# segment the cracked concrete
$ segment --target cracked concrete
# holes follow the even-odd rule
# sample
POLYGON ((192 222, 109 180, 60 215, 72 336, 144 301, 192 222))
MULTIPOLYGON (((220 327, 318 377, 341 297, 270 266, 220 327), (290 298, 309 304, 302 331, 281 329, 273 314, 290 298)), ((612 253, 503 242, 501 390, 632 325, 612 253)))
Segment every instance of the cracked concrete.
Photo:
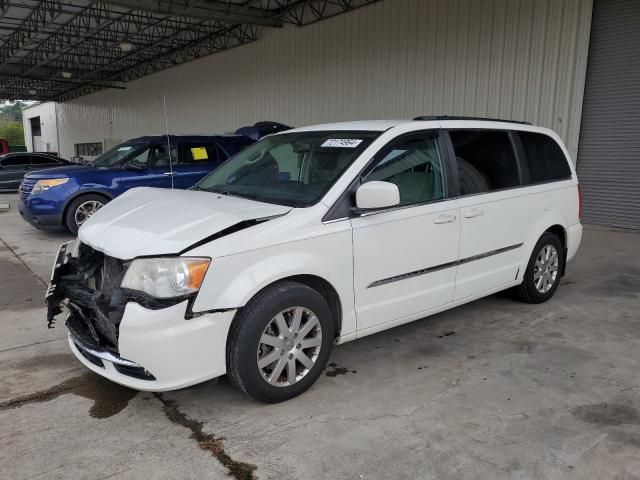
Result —
MULTIPOLYGON (((73 393, 74 387, 49 399, 0 410, 0 470, 5 478, 229 478, 227 468, 192 438, 191 421, 204 436, 223 441, 224 453, 234 461, 255 465, 254 478, 457 479, 640 479, 640 379, 637 353, 640 349, 640 234, 588 229, 582 247, 551 303, 527 306, 503 294, 335 348, 327 372, 304 396, 276 405, 262 405, 246 399, 223 378, 161 396, 164 401, 144 392, 123 398, 107 385, 108 393, 92 390, 92 397, 73 393), (101 419, 90 416, 97 398, 108 404, 111 394, 115 405, 101 419), (173 405, 190 425, 169 421, 164 410, 173 405)), ((7 249, 0 248, 0 269, 22 282, 17 290, 0 289, 0 405, 86 375, 92 383, 98 382, 68 353, 62 325, 47 331, 40 297, 43 287, 7 249)), ((47 279, 53 253, 66 237, 60 233, 36 232, 13 212, 0 215, 0 236, 38 276, 47 279)))

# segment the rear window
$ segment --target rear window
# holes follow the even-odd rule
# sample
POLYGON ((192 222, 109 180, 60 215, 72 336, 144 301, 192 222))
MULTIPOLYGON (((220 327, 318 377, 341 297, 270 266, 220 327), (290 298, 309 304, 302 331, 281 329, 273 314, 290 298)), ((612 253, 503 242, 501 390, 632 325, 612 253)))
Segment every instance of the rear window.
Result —
POLYGON ((28 166, 30 163, 30 157, 27 155, 19 155, 15 156, 11 156, 3 158, 0 163, 5 167, 12 166, 28 166))
POLYGON ((508 132, 488 130, 451 130, 450 135, 457 162, 461 195, 475 194, 512 187, 519 186, 520 182, 517 162, 508 132))
POLYGON ((196 142, 182 143, 182 152, 181 163, 200 163, 217 162, 226 159, 226 155, 220 155, 217 145, 214 143, 196 142))
POLYGON ((568 161, 558 143, 552 138, 544 134, 518 131, 524 153, 524 162, 528 170, 528 175, 530 184, 567 179, 571 177, 571 172, 568 161))

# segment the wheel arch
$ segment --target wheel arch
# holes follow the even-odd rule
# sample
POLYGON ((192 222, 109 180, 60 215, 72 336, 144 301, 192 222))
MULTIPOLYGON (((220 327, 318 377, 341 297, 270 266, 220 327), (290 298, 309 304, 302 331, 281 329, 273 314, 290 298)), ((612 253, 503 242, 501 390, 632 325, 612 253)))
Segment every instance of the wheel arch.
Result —
POLYGON ((334 338, 339 338, 342 327, 342 303, 339 295, 335 287, 327 280, 317 275, 309 274, 298 274, 282 277, 264 286, 253 295, 251 299, 268 289, 273 287, 278 284, 291 281, 302 284, 318 292, 327 302, 331 311, 335 328, 334 333, 334 338))
POLYGON ((560 267, 560 273, 562 277, 565 272, 566 265, 567 259, 567 231, 562 225, 558 224, 554 224, 548 228, 542 233, 551 233, 557 236, 562 244, 563 252, 563 259, 562 263, 560 267))
POLYGON ((113 196, 100 189, 84 189, 78 191, 72 196, 67 200, 62 211, 62 222, 64 223, 68 210, 73 202, 80 197, 87 195, 99 195, 105 197, 109 201, 113 200, 113 196))
POLYGON ((564 275, 566 262, 567 244, 567 223, 561 215, 549 212, 549 213, 532 226, 528 237, 525 243, 522 261, 519 273, 518 278, 522 279, 526 270, 529 261, 534 252, 535 246, 544 233, 551 233, 555 235, 559 238, 564 250, 563 263, 561 266, 561 275, 564 275))

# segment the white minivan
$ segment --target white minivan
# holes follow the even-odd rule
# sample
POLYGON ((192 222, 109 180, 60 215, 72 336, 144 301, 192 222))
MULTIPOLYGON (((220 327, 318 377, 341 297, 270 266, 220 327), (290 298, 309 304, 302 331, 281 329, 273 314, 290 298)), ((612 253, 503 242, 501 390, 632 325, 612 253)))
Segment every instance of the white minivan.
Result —
POLYGON ((555 293, 568 261, 574 256, 581 240, 580 196, 575 169, 559 137, 550 130, 516 122, 456 117, 419 117, 413 120, 352 122, 304 127, 272 135, 245 149, 187 191, 140 188, 130 190, 93 215, 80 229, 78 239, 60 248, 47 295, 49 325, 66 305, 70 349, 87 368, 120 384, 142 390, 159 391, 177 389, 226 374, 239 389, 260 402, 278 402, 303 393, 321 374, 335 345, 407 323, 514 286, 521 299, 534 304, 548 300, 555 293))

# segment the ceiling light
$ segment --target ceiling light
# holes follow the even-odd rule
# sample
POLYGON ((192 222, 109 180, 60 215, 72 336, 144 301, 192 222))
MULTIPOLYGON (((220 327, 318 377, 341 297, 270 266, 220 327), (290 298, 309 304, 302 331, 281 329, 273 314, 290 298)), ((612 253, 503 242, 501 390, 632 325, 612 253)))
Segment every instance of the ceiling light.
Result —
POLYGON ((62 77, 66 79, 70 79, 72 77, 72 73, 67 71, 62 71, 61 73, 62 77))
POLYGON ((134 47, 135 46, 131 43, 127 41, 123 41, 119 43, 119 48, 120 46, 121 51, 126 53, 132 51, 134 47))

